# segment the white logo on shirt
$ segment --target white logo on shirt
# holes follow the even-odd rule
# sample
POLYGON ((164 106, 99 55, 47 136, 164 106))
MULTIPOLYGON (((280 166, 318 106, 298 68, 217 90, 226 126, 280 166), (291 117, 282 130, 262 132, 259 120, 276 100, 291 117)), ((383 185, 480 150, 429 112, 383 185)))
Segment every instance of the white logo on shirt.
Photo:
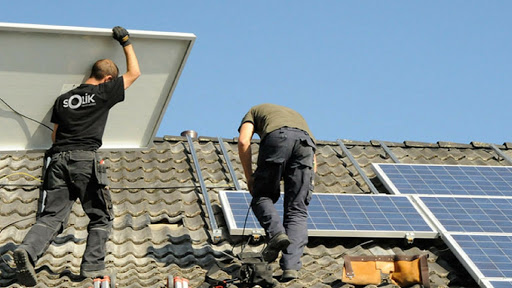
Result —
POLYGON ((80 107, 83 107, 96 105, 94 98, 95 94, 90 94, 86 93, 84 96, 78 95, 72 95, 69 99, 65 99, 63 102, 63 107, 66 108, 76 109, 80 107))

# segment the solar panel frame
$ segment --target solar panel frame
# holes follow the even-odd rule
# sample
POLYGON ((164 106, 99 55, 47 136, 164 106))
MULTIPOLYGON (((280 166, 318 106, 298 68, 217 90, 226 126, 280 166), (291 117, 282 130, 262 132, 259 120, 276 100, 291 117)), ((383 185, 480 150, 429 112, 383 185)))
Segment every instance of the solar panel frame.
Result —
POLYGON ((482 279, 481 284, 483 287, 490 288, 507 288, 512 287, 512 279, 507 280, 505 279, 494 279, 490 278, 492 279, 482 279))
POLYGON ((494 234, 512 233, 512 197, 496 197, 474 196, 424 195, 412 195, 412 199, 418 206, 430 219, 441 233, 462 233, 483 234, 487 235, 494 234))
MULTIPOLYGON (((438 232, 426 216, 422 215, 407 196, 395 195, 355 194, 314 194, 308 209, 308 236, 333 237, 365 237, 398 238, 408 237, 423 238, 438 238, 438 232), (423 227, 417 230, 413 227, 423 227), (332 211, 338 211, 335 215, 332 211)), ((233 235, 266 234, 249 207, 252 197, 247 191, 219 191, 219 197, 230 234, 233 235), (247 221, 244 228, 244 221, 247 216, 247 221)), ((282 218, 283 212, 283 196, 275 205, 282 218)))
POLYGON ((416 164, 404 164, 372 163, 372 168, 390 193, 395 194, 432 195, 452 195, 457 196, 462 195, 485 196, 508 196, 512 197, 512 167, 506 166, 446 165, 416 164))
POLYGON ((409 195, 418 208, 427 216, 440 233, 441 237, 481 287, 512 287, 512 255, 512 230, 512 196, 512 166, 466 166, 444 165, 408 164, 372 164, 373 169, 389 191, 397 195, 409 195))
POLYGON ((495 287, 491 284, 496 280, 505 281, 512 281, 512 234, 490 235, 481 235, 457 233, 445 233, 441 236, 447 244, 474 279, 476 280, 481 287, 495 287), (492 259, 487 256, 492 256, 492 259))

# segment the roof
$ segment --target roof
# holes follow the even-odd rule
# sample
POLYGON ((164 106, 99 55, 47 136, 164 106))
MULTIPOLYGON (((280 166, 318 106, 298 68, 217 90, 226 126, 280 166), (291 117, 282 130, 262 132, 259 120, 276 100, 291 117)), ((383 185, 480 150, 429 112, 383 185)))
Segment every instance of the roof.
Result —
MULTIPOLYGON (((208 217, 187 139, 180 136, 166 136, 155 140, 152 146, 146 150, 100 151, 108 167, 115 217, 113 231, 107 244, 107 267, 117 270, 117 287, 165 287, 168 275, 182 276, 190 280, 190 287, 202 286, 207 269, 217 262, 224 260, 230 251, 239 252, 241 244, 246 242, 247 238, 231 237, 228 232, 218 196, 218 191, 234 189, 234 184, 217 138, 202 137, 194 140, 194 147, 219 228, 222 232, 222 241, 212 243, 208 217)), ((512 157, 512 143, 494 145, 498 152, 490 144, 475 142, 465 144, 445 142, 423 143, 408 141, 401 143, 340 140, 348 150, 344 152, 337 141, 318 141, 317 159, 318 165, 314 193, 369 193, 372 189, 364 179, 366 175, 380 193, 388 193, 371 168, 371 163, 393 163, 392 156, 385 151, 384 146, 402 163, 507 166, 507 157, 512 157), (364 171, 364 176, 358 172, 357 165, 364 171)), ((409 255, 429 253, 430 283, 435 287, 478 287, 465 269, 442 241, 438 239, 429 240, 417 239, 411 244, 401 239, 339 238, 311 237, 302 259, 303 265, 299 279, 284 283, 280 287, 350 287, 340 281, 344 255, 373 255, 392 254, 409 255)), ((0 253, 2 257, 0 264, 0 287, 17 287, 13 268, 12 253, 34 222, 38 198, 43 152, 0 152, 0 253)), ((36 265, 38 282, 47 287, 86 287, 92 283, 78 278, 81 257, 85 247, 88 220, 79 203, 75 203, 65 229, 56 239, 36 265)), ((241 188, 246 187, 236 139, 222 139, 241 188)), ((262 242, 251 242, 247 249, 258 251, 263 248, 262 242)), ((253 160, 257 159, 258 140, 252 142, 253 160)), ((281 273, 277 261, 271 265, 276 275, 281 273)))

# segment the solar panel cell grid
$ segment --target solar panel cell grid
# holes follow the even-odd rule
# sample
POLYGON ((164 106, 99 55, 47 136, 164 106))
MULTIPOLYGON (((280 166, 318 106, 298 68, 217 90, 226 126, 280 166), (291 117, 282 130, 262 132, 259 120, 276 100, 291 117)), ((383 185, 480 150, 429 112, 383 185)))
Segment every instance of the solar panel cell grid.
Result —
MULTIPOLYGON (((326 231, 321 233, 332 235, 333 231, 376 231, 386 233, 387 231, 405 233, 413 231, 428 234, 429 239, 437 234, 425 221, 406 196, 378 195, 323 194, 314 194, 309 204, 308 231, 326 231)), ((231 211, 233 220, 236 226, 229 229, 242 229, 245 224, 246 229, 262 229, 251 210, 246 222, 245 220, 251 199, 250 193, 237 191, 221 191, 221 198, 227 198, 231 211)), ((283 196, 275 205, 281 216, 283 215, 283 196)))
POLYGON ((438 222, 444 238, 451 244, 454 251, 467 266, 477 281, 486 287, 512 287, 512 281, 512 224, 512 167, 428 165, 392 164, 374 164, 374 168, 377 174, 392 193, 403 194, 420 194, 414 197, 418 203, 429 211, 433 221, 438 222))
POLYGON ((448 232, 464 232, 477 233, 482 232, 505 233, 512 233, 512 199, 500 198, 488 198, 438 197, 430 197, 424 196, 419 198, 448 232))
POLYGON ((512 281, 489 281, 490 286, 488 287, 501 288, 508 288, 512 287, 512 281))
POLYGON ((475 265, 485 277, 512 277, 512 236, 498 236, 476 235, 451 235, 456 242, 464 251, 475 265))
POLYGON ((512 167, 472 166, 421 165, 395 164, 377 164, 377 173, 381 179, 389 179, 388 185, 395 187, 398 192, 402 194, 423 194, 430 195, 434 194, 438 195, 442 194, 453 195, 477 195, 500 196, 512 196, 512 167))

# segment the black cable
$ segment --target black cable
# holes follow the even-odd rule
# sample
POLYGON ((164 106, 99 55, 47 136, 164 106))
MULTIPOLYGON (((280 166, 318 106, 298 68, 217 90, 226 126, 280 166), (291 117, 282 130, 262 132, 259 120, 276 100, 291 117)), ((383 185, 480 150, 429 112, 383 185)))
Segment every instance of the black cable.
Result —
MULTIPOLYGON (((249 205, 244 222, 244 224, 241 237, 243 238, 245 235, 245 230, 248 217, 251 207, 250 205, 249 205)), ((247 242, 246 244, 242 243, 241 248, 240 254, 241 253, 242 253, 245 248, 245 246, 249 243, 250 239, 250 237, 247 242)), ((235 247, 236 246, 233 246, 231 250, 232 255, 235 247)))
MULTIPOLYGON (((242 240, 245 233, 246 225, 248 218, 249 213, 251 208, 251 203, 248 208, 244 222, 243 230, 242 231, 242 240)), ((241 247, 241 252, 239 253, 242 253, 245 248, 245 247, 249 242, 248 240, 247 243, 243 244, 241 247)), ((250 241, 250 238, 249 239, 250 241)))
POLYGON ((27 116, 20 113, 14 109, 6 102, 0 97, 0 101, 1 101, 9 108, 15 113, 20 116, 30 120, 39 124, 47 128, 51 131, 53 131, 53 129, 47 125, 41 122, 27 116))

